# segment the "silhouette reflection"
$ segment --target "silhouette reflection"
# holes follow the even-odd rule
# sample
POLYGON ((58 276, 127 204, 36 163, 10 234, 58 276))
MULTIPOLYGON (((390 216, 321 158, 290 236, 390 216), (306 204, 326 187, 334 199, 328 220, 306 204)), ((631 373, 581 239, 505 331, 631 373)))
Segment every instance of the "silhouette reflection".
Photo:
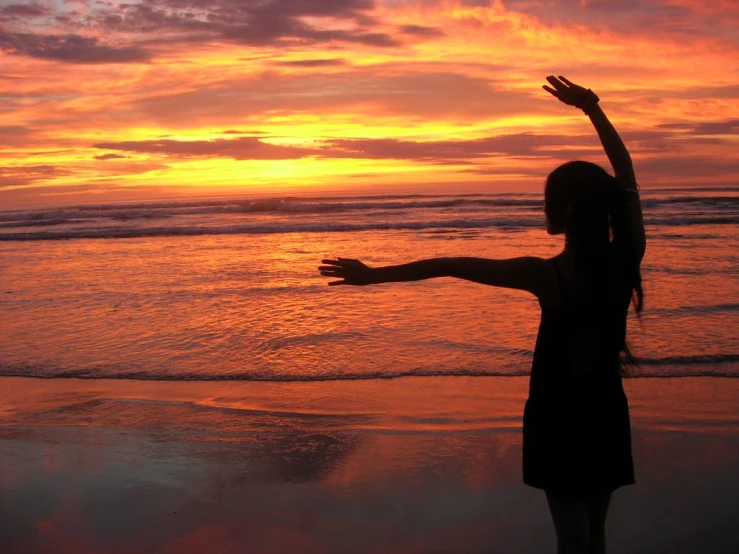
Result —
POLYGON ((292 483, 301 483, 313 481, 321 481, 325 478, 347 458, 360 442, 359 435, 342 433, 330 434, 312 434, 292 434, 280 437, 274 437, 266 442, 265 457, 266 467, 264 473, 265 479, 282 481, 292 483))

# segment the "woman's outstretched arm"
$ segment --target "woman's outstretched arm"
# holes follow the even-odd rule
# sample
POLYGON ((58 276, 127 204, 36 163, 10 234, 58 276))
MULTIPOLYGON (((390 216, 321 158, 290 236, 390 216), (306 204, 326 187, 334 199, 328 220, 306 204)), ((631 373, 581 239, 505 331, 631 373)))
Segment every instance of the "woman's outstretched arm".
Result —
POLYGON ((598 103, 598 97, 590 90, 571 82, 563 77, 548 76, 547 80, 553 87, 543 86, 543 88, 564 103, 582 109, 590 119, 598 135, 613 169, 617 182, 626 190, 629 197, 629 217, 632 233, 638 250, 639 260, 643 256, 646 243, 642 212, 638 194, 638 190, 630 154, 618 133, 598 103))
POLYGON ((498 260, 470 257, 446 257, 421 260, 405 264, 372 268, 357 260, 343 258, 322 260, 323 266, 318 267, 321 275, 338 278, 343 280, 329 282, 328 285, 366 285, 393 282, 416 281, 439 277, 453 277, 493 286, 525 290, 539 296, 546 273, 544 269, 546 262, 542 258, 526 257, 498 260))

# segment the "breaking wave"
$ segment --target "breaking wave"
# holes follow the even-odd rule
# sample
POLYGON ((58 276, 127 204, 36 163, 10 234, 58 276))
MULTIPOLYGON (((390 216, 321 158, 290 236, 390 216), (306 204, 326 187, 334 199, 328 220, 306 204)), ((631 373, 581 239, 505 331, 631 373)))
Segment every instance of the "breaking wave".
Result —
MULTIPOLYGON (((149 371, 103 368, 90 368, 77 370, 45 368, 34 368, 26 366, 0 366, 0 377, 68 378, 91 379, 112 379, 166 381, 255 381, 278 382, 300 382, 385 379, 407 377, 453 376, 480 377, 524 377, 529 375, 528 366, 518 371, 474 370, 461 369, 457 370, 436 370, 432 368, 406 371, 373 371, 350 373, 343 372, 300 375, 272 372, 228 373, 184 373, 149 371)), ((638 367, 630 368, 628 378, 673 378, 696 377, 720 377, 735 378, 739 377, 739 367, 727 368, 724 364, 739 363, 739 354, 717 354, 712 355, 676 356, 656 358, 637 358, 638 367)))
MULTIPOLYGON (((0 241, 54 240, 81 238, 121 238, 226 234, 259 234, 301 232, 345 232, 371 230, 478 229, 490 228, 521 229, 542 226, 543 201, 540 194, 519 194, 512 195, 495 195, 335 197, 302 198, 294 197, 241 200, 205 200, 186 202, 154 202, 124 205, 118 204, 91 205, 37 210, 0 211, 0 241), (359 224, 353 214, 359 212, 367 218, 359 224)), ((652 197, 642 200, 649 225, 667 227, 702 225, 726 225, 739 224, 739 196, 683 195, 677 196, 652 197)))

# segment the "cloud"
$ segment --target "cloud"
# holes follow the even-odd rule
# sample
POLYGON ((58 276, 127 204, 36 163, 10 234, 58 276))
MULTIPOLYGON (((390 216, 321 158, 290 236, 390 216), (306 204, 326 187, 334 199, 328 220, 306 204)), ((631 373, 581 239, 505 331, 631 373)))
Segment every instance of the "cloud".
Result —
POLYGON ((542 178, 548 174, 555 166, 548 166, 544 168, 536 166, 534 167, 526 166, 511 168, 513 167, 504 167, 485 165, 480 165, 475 167, 461 170, 463 173, 468 174, 484 176, 512 176, 510 175, 542 178))
POLYGON ((739 119, 730 119, 732 120, 718 121, 688 122, 686 123, 666 123, 657 125, 658 128, 673 130, 690 134, 703 135, 736 135, 739 131, 739 119))
POLYGON ((11 138, 20 136, 24 136, 30 133, 30 129, 23 125, 5 125, 0 127, 0 136, 4 144, 6 140, 11 138))
POLYGON ((94 159, 100 160, 119 159, 124 159, 127 157, 122 155, 111 153, 107 154, 106 154, 95 156, 94 155, 94 159))
POLYGON ((739 85, 707 86, 690 86, 674 90, 665 91, 660 94, 666 98, 693 99, 704 99, 708 98, 721 99, 739 99, 739 85))
POLYGON ((330 139, 319 142, 314 148, 274 145, 254 137, 200 141, 156 140, 97 143, 92 146, 101 149, 164 155, 174 157, 217 157, 241 160, 274 160, 313 157, 325 158, 388 159, 404 160, 437 164, 468 164, 472 160, 497 156, 550 158, 554 156, 561 156, 562 152, 553 148, 568 148, 564 151, 569 155, 588 152, 586 145, 597 146, 597 140, 590 136, 574 137, 522 133, 468 140, 420 141, 392 139, 330 139), (580 150, 573 150, 573 146, 581 146, 580 150))
POLYGON ((120 201, 124 200, 133 201, 164 196, 174 196, 182 193, 182 187, 163 187, 149 184, 136 186, 116 184, 99 181, 94 183, 75 185, 34 185, 22 188, 0 189, 0 206, 22 206, 41 202, 48 203, 86 201, 94 200, 99 202, 120 201))
POLYGON ((73 34, 67 35, 43 35, 28 33, 12 33, 0 31, 0 50, 13 55, 23 55, 31 57, 68 63, 91 64, 146 62, 151 58, 152 53, 137 47, 114 47, 103 44, 96 38, 91 38, 73 34))
POLYGON ((30 3, 28 4, 11 4, 0 8, 0 18, 7 17, 30 18, 40 17, 51 14, 51 10, 46 6, 40 4, 30 3))
POLYGON ((404 35, 421 39, 441 36, 441 31, 418 25, 384 28, 383 23, 374 16, 375 4, 374 0, 200 0, 194 1, 172 0, 148 0, 144 2, 81 2, 83 8, 69 10, 67 5, 13 4, 0 10, 0 20, 7 22, 7 27, 0 30, 0 49, 12 54, 71 63, 138 63, 150 60, 163 50, 174 51, 186 47, 191 50, 199 45, 211 45, 215 42, 247 45, 257 47, 288 47, 303 48, 313 45, 351 44, 382 48, 397 47, 404 44, 400 37, 404 35), (26 24, 32 20, 32 33, 26 24))
POLYGON ((714 10, 703 6, 713 4, 699 0, 554 0, 546 2, 533 2, 529 0, 506 0, 505 5, 509 11, 530 15, 547 24, 558 24, 564 26, 608 30, 629 36, 642 35, 647 28, 653 36, 659 35, 661 38, 695 36, 707 37, 706 24, 720 25, 725 22, 716 19, 716 14, 729 15, 732 11, 728 5, 724 4, 723 9, 719 6, 714 10))
POLYGON ((591 136, 576 137, 555 135, 544 135, 528 133, 494 136, 471 140, 417 141, 390 139, 342 139, 326 141, 327 149, 326 157, 346 157, 376 159, 399 159, 433 163, 454 164, 465 163, 470 160, 500 156, 513 157, 543 157, 562 156, 561 152, 547 149, 555 147, 567 147, 589 145, 598 145, 591 136))
POLYGON ((444 32, 437 28, 411 24, 403 25, 399 27, 400 32, 406 34, 419 37, 435 38, 445 36, 444 32))
POLYGON ((291 67, 306 67, 308 68, 319 67, 338 66, 346 64, 345 60, 338 58, 333 58, 329 59, 305 59, 301 60, 279 61, 275 62, 275 65, 291 67))
MULTIPOLYGON (((161 155, 173 158, 230 158, 236 160, 283 160, 307 158, 325 159, 401 160, 418 164, 470 166, 465 172, 481 175, 516 174, 523 175, 541 175, 545 171, 538 162, 550 164, 571 159, 587 159, 608 165, 596 135, 578 135, 538 134, 525 132, 485 137, 477 139, 428 141, 387 138, 351 138, 327 139, 316 142, 314 147, 300 147, 271 144, 255 137, 201 141, 156 140, 97 143, 94 148, 161 155), (509 166, 490 166, 492 160, 503 162, 509 166)), ((631 132, 626 139, 641 177, 660 180, 665 176, 694 177, 732 174, 739 171, 739 163, 730 159, 718 161, 711 157, 687 153, 684 141, 673 139, 675 135, 672 131, 658 131, 631 132)))
POLYGON ((7 187, 20 187, 38 181, 45 180, 69 173, 62 168, 52 165, 31 165, 29 166, 7 166, 0 168, 0 190, 7 187))
POLYGON ((314 155, 316 150, 312 149, 288 146, 282 146, 266 143, 254 137, 242 137, 235 139, 220 139, 205 141, 154 140, 142 141, 130 141, 99 143, 93 144, 94 148, 141 153, 160 154, 175 157, 226 157, 238 160, 270 160, 293 159, 314 155))
MULTIPOLYGON (((247 77, 201 85, 197 89, 169 94, 159 94, 137 99, 122 107, 121 117, 171 126, 194 125, 202 123, 228 125, 234 121, 235 104, 240 119, 255 118, 268 114, 293 115, 305 114, 358 113, 364 118, 405 117, 408 124, 453 119, 471 121, 523 112, 533 109, 530 96, 517 91, 498 88, 495 79, 471 76, 429 63, 411 64, 380 64, 342 71, 289 73, 261 72, 247 77)), ((545 103, 548 109, 562 113, 555 103, 545 103)))
MULTIPOLYGON (((239 130, 229 129, 230 130, 225 130, 221 132, 221 134, 228 135, 237 135, 235 134, 244 135, 267 135, 268 133, 261 131, 243 131, 239 130)), ((162 138, 167 138, 165 137, 159 137, 162 138)))
POLYGON ((703 179, 710 179, 712 184, 717 179, 734 183, 739 176, 739 160, 714 156, 681 154, 681 155, 662 156, 643 159, 634 159, 634 165, 638 180, 643 183, 651 180, 659 182, 682 181, 699 182, 703 179))

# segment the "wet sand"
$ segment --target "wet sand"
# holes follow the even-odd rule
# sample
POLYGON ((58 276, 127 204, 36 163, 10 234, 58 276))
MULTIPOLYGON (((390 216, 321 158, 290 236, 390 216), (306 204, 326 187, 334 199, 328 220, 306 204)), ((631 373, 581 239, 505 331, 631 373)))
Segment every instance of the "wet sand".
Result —
MULTIPOLYGON (((554 533, 543 494, 521 483, 521 415, 526 395, 527 378, 428 377, 381 380, 299 383, 161 382, 0 378, 0 551, 4 553, 282 553, 391 554, 554 553, 554 533)), ((738 553, 735 515, 739 508, 739 380, 725 378, 627 379, 626 386, 631 406, 637 484, 615 492, 608 528, 609 553, 738 553)))

